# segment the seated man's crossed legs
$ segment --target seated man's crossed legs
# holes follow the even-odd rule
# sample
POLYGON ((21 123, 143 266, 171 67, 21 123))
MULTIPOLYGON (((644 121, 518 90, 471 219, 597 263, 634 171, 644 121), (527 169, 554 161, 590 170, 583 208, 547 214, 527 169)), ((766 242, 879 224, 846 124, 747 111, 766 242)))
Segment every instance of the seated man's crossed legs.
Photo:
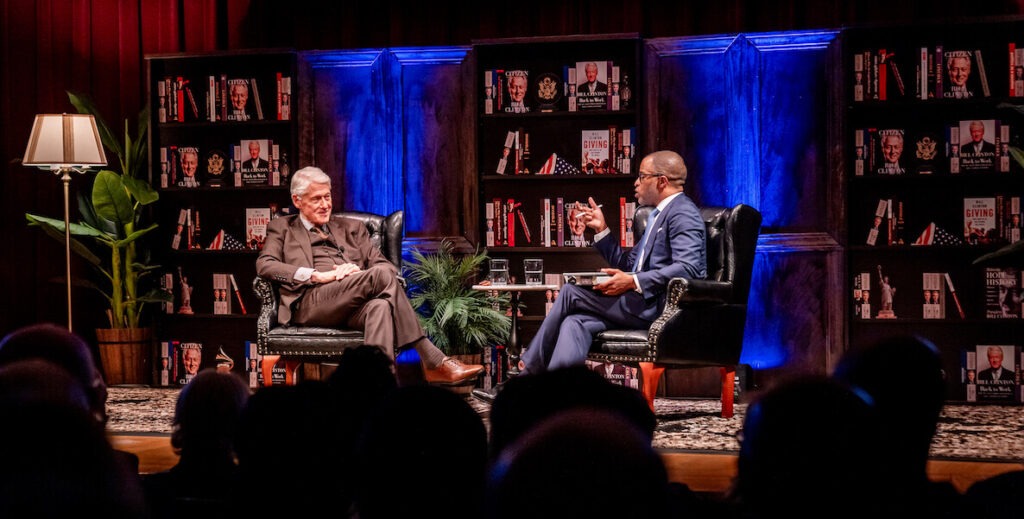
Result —
POLYGON ((444 355, 425 335, 417 316, 393 271, 383 267, 372 267, 366 270, 348 276, 338 281, 310 287, 296 304, 293 320, 298 325, 337 326, 340 322, 351 328, 364 330, 366 344, 382 348, 391 358, 395 358, 396 348, 414 347, 424 364, 424 376, 427 382, 446 384, 460 383, 478 375, 484 370, 482 364, 467 365, 444 355))

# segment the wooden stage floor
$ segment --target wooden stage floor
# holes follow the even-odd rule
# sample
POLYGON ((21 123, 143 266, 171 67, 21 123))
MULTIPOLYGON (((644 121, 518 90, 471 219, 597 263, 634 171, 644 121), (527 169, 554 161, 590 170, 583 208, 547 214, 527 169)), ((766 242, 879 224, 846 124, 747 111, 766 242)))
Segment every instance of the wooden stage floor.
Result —
MULTIPOLYGON (((687 485, 694 491, 713 493, 721 493, 727 489, 736 471, 736 455, 728 453, 698 452, 664 452, 663 456, 670 479, 687 485)), ((140 473, 158 472, 169 468, 175 464, 178 458, 171 447, 169 435, 163 434, 133 435, 123 434, 111 434, 110 439, 115 448, 135 453, 140 459, 140 473)), ((937 481, 949 481, 962 492, 976 481, 1009 471, 1024 469, 1024 464, 1008 462, 931 460, 928 469, 930 478, 937 481)))

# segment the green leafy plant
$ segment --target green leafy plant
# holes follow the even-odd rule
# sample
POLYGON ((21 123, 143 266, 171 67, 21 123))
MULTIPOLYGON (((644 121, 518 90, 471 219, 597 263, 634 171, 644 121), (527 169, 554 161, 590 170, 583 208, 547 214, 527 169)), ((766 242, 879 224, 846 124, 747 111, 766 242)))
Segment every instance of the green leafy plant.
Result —
POLYGON ((511 319, 501 309, 507 308, 508 296, 494 296, 487 292, 475 290, 471 287, 479 274, 481 267, 488 259, 486 254, 478 250, 474 253, 458 256, 453 253, 454 245, 448 240, 442 240, 441 247, 437 252, 425 255, 415 248, 412 252, 413 262, 405 267, 405 277, 410 283, 410 301, 419 314, 422 327, 437 347, 448 355, 480 353, 484 347, 494 343, 505 343, 508 339, 511 319))
MULTIPOLYGON (((109 301, 108 316, 111 328, 138 328, 145 303, 171 300, 169 293, 155 288, 144 294, 140 294, 140 281, 160 266, 149 264, 150 256, 140 245, 139 239, 157 228, 157 224, 144 224, 145 206, 157 201, 160 195, 145 179, 147 153, 148 109, 140 111, 136 136, 132 138, 126 118, 123 144, 108 127, 89 98, 69 91, 69 99, 79 112, 94 115, 103 145, 107 152, 119 158, 120 173, 109 169, 100 170, 95 177, 89 197, 79 192, 77 198, 82 221, 69 224, 72 250, 96 269, 102 275, 102 283, 96 283, 86 280, 74 280, 76 285, 94 288, 109 301)), ((25 213, 30 226, 39 226, 48 235, 63 243, 65 238, 65 220, 25 213)))

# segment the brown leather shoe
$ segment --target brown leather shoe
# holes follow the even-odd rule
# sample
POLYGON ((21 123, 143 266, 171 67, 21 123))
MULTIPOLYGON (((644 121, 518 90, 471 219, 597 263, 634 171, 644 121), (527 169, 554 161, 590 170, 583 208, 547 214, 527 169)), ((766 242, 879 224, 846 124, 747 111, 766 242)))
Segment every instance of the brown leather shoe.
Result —
POLYGON ((456 359, 447 356, 438 367, 434 369, 424 368, 424 375, 427 383, 453 384, 457 384, 479 375, 484 369, 482 365, 473 364, 469 365, 464 364, 456 359))

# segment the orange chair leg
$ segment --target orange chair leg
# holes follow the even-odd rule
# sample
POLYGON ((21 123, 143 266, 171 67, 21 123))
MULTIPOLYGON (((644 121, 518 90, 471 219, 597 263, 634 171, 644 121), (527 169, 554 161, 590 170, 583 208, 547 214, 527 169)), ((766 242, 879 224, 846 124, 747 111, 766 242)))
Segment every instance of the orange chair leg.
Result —
POLYGON ((641 391, 653 413, 654 409, 654 400, 661 377, 665 369, 664 367, 657 367, 654 363, 648 362, 640 362, 639 365, 641 371, 642 381, 641 391))
POLYGON ((295 385, 297 381, 297 369, 302 363, 298 361, 285 359, 285 376, 286 374, 285 383, 287 385, 295 385))
POLYGON ((724 418, 731 418, 734 414, 734 394, 735 384, 734 379, 735 371, 735 367, 720 367, 721 381, 721 395, 722 409, 721 416, 724 418))
POLYGON ((278 355, 263 355, 261 363, 261 370, 263 378, 263 386, 268 387, 272 385, 272 377, 273 367, 281 357, 278 355))

